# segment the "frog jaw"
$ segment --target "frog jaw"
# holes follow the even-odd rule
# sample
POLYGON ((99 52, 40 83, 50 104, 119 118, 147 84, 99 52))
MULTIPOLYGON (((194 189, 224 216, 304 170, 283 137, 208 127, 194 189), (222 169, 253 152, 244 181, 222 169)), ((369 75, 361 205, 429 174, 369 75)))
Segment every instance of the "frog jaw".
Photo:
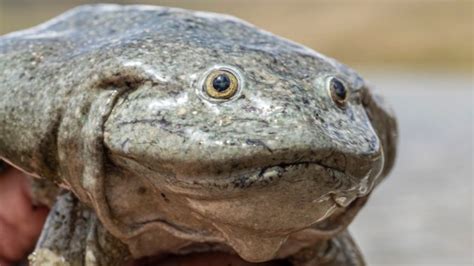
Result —
MULTIPOLYGON (((166 246, 159 249, 177 251, 193 242, 219 243, 225 246, 229 246, 246 260, 256 262, 273 259, 285 243, 288 237, 298 231, 315 226, 329 218, 334 212, 341 213, 349 203, 358 197, 364 196, 369 190, 359 189, 364 186, 356 181, 364 178, 347 182, 344 186, 336 181, 338 190, 334 187, 323 191, 317 191, 316 181, 330 181, 331 177, 322 174, 328 171, 337 172, 338 170, 323 166, 315 162, 299 163, 269 166, 254 172, 271 179, 273 173, 274 181, 269 183, 262 182, 251 183, 247 186, 240 186, 239 191, 233 191, 228 190, 221 194, 210 194, 209 191, 218 189, 222 191, 223 185, 211 187, 202 183, 191 187, 192 183, 183 184, 169 183, 163 188, 164 183, 153 183, 153 181, 167 179, 163 176, 148 181, 160 191, 166 190, 166 194, 174 204, 174 211, 183 213, 182 219, 173 219, 162 214, 156 214, 162 218, 144 220, 133 226, 136 230, 128 231, 126 236, 121 237, 133 247, 135 242, 142 242, 151 234, 167 235, 167 238, 174 239, 181 244, 175 249, 166 246), (193 221, 198 221, 203 227, 196 231, 192 225, 193 221), (287 171, 283 173, 278 173, 275 168, 287 171), (176 198, 186 199, 176 203, 176 198), (346 201, 338 200, 342 197, 346 197, 346 201)), ((379 171, 370 171, 367 177, 372 184, 376 179, 379 171)), ((317 235, 333 235, 333 229, 320 229, 317 235)), ((374 161, 374 169, 382 168, 381 158, 374 161)), ((349 178, 340 171, 337 175, 341 178, 349 178)), ((148 246, 156 245, 150 240, 148 246)), ((337 220, 330 224, 339 224, 337 220)), ((344 217, 348 215, 343 214, 337 216, 344 217)), ((345 228, 344 224, 337 228, 345 228)))
MULTIPOLYGON (((333 214, 319 222, 301 230, 286 234, 272 235, 263 235, 259 232, 240 228, 229 225, 216 223, 211 226, 219 230, 212 235, 209 234, 210 231, 198 231, 177 225, 167 221, 155 220, 146 222, 143 227, 136 231, 133 236, 124 240, 129 246, 135 257, 142 257, 144 251, 143 246, 149 247, 156 244, 153 240, 147 243, 151 239, 161 239, 160 243, 164 242, 168 245, 161 247, 170 252, 178 253, 187 252, 193 252, 192 246, 196 246, 196 243, 209 243, 219 250, 232 253, 235 252, 241 257, 250 262, 261 262, 288 256, 294 252, 294 248, 286 246, 288 238, 292 239, 289 243, 294 243, 295 240, 302 243, 298 246, 304 247, 316 244, 316 242, 329 239, 345 229, 357 213, 367 200, 367 196, 357 199, 346 208, 338 207, 333 211, 333 214), (167 241, 162 241, 164 236, 167 241)), ((144 255, 148 256, 158 254, 156 250, 144 255)), ((198 247, 198 251, 203 249, 198 247)))
MULTIPOLYGON (((345 184, 339 184, 331 189, 310 195, 312 190, 318 190, 311 183, 309 176, 300 176, 301 180, 295 180, 294 176, 284 174, 271 186, 266 186, 264 191, 255 187, 255 193, 246 194, 240 197, 215 200, 189 197, 189 205, 193 211, 206 219, 211 218, 212 224, 222 235, 227 245, 231 246, 243 259, 253 262, 260 262, 274 259, 281 248, 292 233, 311 227, 320 228, 318 235, 332 235, 346 227, 348 223, 360 207, 353 208, 351 204, 361 198, 365 198, 372 188, 383 166, 383 158, 376 160, 374 168, 364 178, 345 184), (332 218, 332 229, 324 229, 318 225, 330 217, 335 213, 338 214, 332 218), (301 193, 300 197, 293 197, 298 191, 301 193), (353 209, 346 214, 346 209, 353 209)), ((307 166, 301 163, 288 166, 295 175, 301 174, 303 169, 307 167, 325 171, 329 170, 335 172, 336 170, 312 163, 307 166)))
POLYGON ((251 262, 262 262, 274 259, 285 258, 293 254, 299 250, 292 246, 295 242, 299 242, 299 247, 301 248, 313 246, 319 242, 329 239, 346 229, 357 213, 364 205, 367 200, 368 196, 364 196, 355 200, 348 206, 344 208, 340 207, 336 207, 328 212, 327 217, 309 227, 291 233, 286 235, 274 236, 267 236, 233 228, 229 226, 222 226, 219 228, 225 237, 227 245, 229 245, 244 259, 251 262))

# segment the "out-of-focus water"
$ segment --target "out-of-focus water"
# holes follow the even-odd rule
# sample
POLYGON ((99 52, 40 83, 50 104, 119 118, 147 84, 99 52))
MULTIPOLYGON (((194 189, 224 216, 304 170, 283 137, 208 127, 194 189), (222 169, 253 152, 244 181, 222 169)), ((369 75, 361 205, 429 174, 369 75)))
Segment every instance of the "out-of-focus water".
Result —
POLYGON ((398 117, 400 132, 399 152, 397 162, 393 172, 374 192, 368 203, 355 220, 350 229, 365 255, 369 265, 473 265, 473 137, 473 79, 471 75, 451 74, 440 72, 424 73, 376 72, 367 70, 365 76, 378 86, 380 91, 394 107, 398 117))

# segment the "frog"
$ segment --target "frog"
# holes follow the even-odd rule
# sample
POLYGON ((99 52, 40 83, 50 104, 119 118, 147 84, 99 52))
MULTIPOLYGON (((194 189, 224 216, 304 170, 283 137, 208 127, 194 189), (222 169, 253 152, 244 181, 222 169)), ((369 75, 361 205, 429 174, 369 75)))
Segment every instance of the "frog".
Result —
POLYGON ((282 260, 293 265, 366 265, 363 256, 347 228, 377 185, 389 174, 395 162, 398 132, 395 114, 387 102, 354 70, 332 58, 229 15, 167 7, 136 5, 95 4, 76 7, 40 25, 0 36, 0 159, 31 176, 35 201, 49 204, 51 210, 34 251, 29 257, 31 265, 122 265, 132 259, 173 256, 210 252, 233 254, 251 263, 282 260))

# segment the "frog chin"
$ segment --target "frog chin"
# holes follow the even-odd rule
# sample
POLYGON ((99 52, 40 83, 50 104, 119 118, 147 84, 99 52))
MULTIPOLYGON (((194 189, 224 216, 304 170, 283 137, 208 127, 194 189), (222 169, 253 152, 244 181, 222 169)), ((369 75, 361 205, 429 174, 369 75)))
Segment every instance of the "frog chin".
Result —
MULTIPOLYGON (((272 174, 281 179, 270 186, 261 187, 257 186, 247 192, 225 197, 204 197, 200 194, 185 194, 180 190, 173 190, 186 198, 185 204, 179 208, 190 210, 188 214, 193 216, 206 225, 207 230, 199 232, 191 230, 190 225, 186 225, 187 221, 147 221, 143 223, 151 230, 154 223, 156 230, 166 230, 176 237, 192 241, 217 243, 230 247, 244 259, 251 262, 261 262, 277 258, 293 249, 286 243, 291 243, 295 238, 305 246, 321 240, 330 238, 345 228, 360 208, 364 199, 376 177, 372 172, 366 176, 345 184, 336 182, 337 186, 318 191, 314 180, 325 180, 322 176, 310 178, 311 174, 320 173, 327 173, 327 168, 318 164, 288 164, 284 173, 275 171, 283 166, 267 167, 263 172, 268 178, 272 174)), ((350 181, 350 178, 342 173, 334 174, 335 169, 331 169, 333 174, 350 181)))
POLYGON ((308 243, 325 237, 329 238, 346 226, 358 209, 353 207, 353 202, 359 202, 356 198, 363 197, 369 193, 379 173, 380 163, 375 163, 373 168, 362 177, 354 177, 336 169, 325 166, 318 162, 299 162, 266 166, 259 169, 247 169, 244 175, 237 173, 229 174, 233 177, 224 181, 227 183, 216 183, 217 178, 210 177, 202 182, 180 182, 185 176, 174 182, 159 182, 164 178, 146 178, 159 191, 164 191, 173 203, 168 211, 170 215, 158 215, 156 220, 149 216, 134 225, 125 238, 141 243, 135 254, 140 257, 145 241, 150 249, 148 255, 161 250, 171 250, 177 252, 191 243, 217 243, 221 246, 230 247, 244 259, 253 262, 267 261, 278 257, 280 253, 288 252, 286 245, 299 231, 309 236, 308 243), (151 247, 158 244, 151 234, 174 241, 160 242, 161 247, 151 247), (167 247, 168 243, 177 243, 172 247, 167 247))
MULTIPOLYGON (((300 225, 280 231, 262 230, 256 230, 253 228, 244 228, 238 224, 213 222, 213 227, 216 228, 224 239, 224 244, 231 247, 242 258, 250 262, 262 262, 285 257, 297 252, 299 249, 313 245, 320 241, 329 239, 344 230, 352 220, 360 209, 366 202, 367 196, 359 197, 354 196, 350 201, 346 200, 343 207, 340 203, 339 196, 328 195, 323 197, 328 203, 327 208, 321 211, 322 215, 316 219, 313 223, 306 225, 300 225), (296 241, 299 245, 294 245, 296 241)), ((269 218, 268 223, 272 223, 271 218, 269 218)), ((268 227, 273 227, 269 224, 268 227)))
MULTIPOLYGON (((341 207, 330 196, 328 201, 332 201, 333 208, 327 210, 326 215, 313 224, 307 226, 302 228, 295 228, 290 232, 261 232, 246 228, 233 224, 215 222, 208 226, 218 230, 203 231, 199 232, 182 226, 169 221, 159 220, 152 220, 142 223, 149 233, 160 231, 165 231, 175 237, 185 240, 180 248, 175 249, 175 253, 190 252, 194 251, 188 248, 186 243, 195 242, 200 242, 213 243, 221 247, 220 249, 233 253, 234 252, 244 259, 250 262, 262 262, 286 257, 297 252, 302 248, 314 245, 319 241, 329 239, 344 230, 352 220, 361 207, 366 203, 367 197, 358 198, 346 207, 341 207)), ((163 232, 157 235, 163 236, 163 232)), ((141 230, 144 234, 146 230, 141 230)))

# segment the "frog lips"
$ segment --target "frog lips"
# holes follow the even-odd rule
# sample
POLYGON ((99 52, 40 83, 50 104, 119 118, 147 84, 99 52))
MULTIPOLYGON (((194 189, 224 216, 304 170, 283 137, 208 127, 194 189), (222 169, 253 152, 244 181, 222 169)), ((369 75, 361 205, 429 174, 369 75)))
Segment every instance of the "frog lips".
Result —
POLYGON ((188 179, 186 175, 178 179, 172 180, 172 187, 180 187, 175 192, 181 193, 194 198, 208 198, 210 199, 234 197, 251 189, 261 189, 273 185, 292 173, 311 168, 314 172, 305 175, 296 177, 290 180, 284 180, 289 183, 295 183, 307 178, 311 178, 317 183, 320 174, 332 176, 331 180, 325 180, 329 182, 335 181, 332 186, 332 191, 337 191, 341 193, 331 193, 337 204, 346 206, 350 202, 342 204, 343 192, 351 191, 355 189, 352 185, 359 184, 357 188, 359 191, 358 196, 364 196, 371 190, 373 185, 380 173, 383 167, 383 156, 381 155, 373 158, 368 161, 357 163, 351 163, 350 167, 335 167, 323 160, 300 160, 296 162, 291 162, 285 161, 275 164, 266 165, 259 167, 245 168, 232 172, 224 173, 226 178, 209 177, 200 179, 188 179), (355 172, 352 168, 357 168, 355 172))

